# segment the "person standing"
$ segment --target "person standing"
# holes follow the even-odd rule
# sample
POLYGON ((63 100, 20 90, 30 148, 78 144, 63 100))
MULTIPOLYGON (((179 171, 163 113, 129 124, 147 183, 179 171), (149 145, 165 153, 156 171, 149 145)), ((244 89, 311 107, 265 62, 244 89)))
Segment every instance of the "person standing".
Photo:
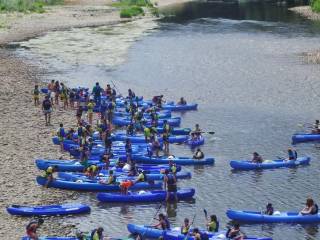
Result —
POLYGON ((44 113, 45 116, 46 126, 50 125, 51 117, 52 108, 52 104, 49 98, 49 96, 45 96, 45 98, 43 102, 42 103, 42 109, 44 113))
POLYGON ((177 180, 174 174, 171 174, 167 168, 165 171, 165 175, 163 179, 164 185, 165 190, 166 188, 166 201, 168 202, 170 199, 170 194, 173 194, 176 202, 177 200, 178 202, 177 193, 177 180))

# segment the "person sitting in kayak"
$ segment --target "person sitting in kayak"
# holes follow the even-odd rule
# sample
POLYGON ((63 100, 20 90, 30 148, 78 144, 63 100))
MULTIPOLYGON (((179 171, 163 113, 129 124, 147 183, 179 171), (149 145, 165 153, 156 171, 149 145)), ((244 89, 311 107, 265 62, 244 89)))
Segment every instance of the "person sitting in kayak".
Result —
POLYGON ((99 171, 99 170, 98 166, 94 165, 90 165, 92 166, 89 166, 86 170, 85 174, 87 177, 92 179, 93 178, 98 175, 99 171))
POLYGON ((235 223, 233 227, 227 231, 226 236, 228 239, 237 240, 243 240, 245 238, 245 234, 241 232, 240 228, 240 224, 239 223, 235 223))
POLYGON ((104 229, 101 227, 97 228, 99 229, 94 229, 91 233, 90 239, 93 240, 103 240, 104 238, 103 233, 104 229))
POLYGON ((104 165, 104 169, 109 169, 110 165, 110 155, 108 154, 104 154, 102 158, 102 162, 106 165, 104 165))
POLYGON ((161 96, 154 96, 152 100, 152 101, 156 107, 157 106, 158 108, 162 108, 162 102, 164 102, 163 99, 163 95, 159 95, 161 96))
POLYGON ((274 211, 274 209, 271 203, 268 203, 266 206, 266 212, 265 210, 264 214, 269 215, 273 215, 274 211))
POLYGON ((200 138, 201 136, 202 130, 200 128, 199 124, 195 124, 195 128, 191 133, 192 135, 192 132, 195 136, 195 138, 200 138))
POLYGON ((207 222, 206 227, 207 225, 207 230, 211 232, 218 232, 219 228, 219 223, 217 219, 217 216, 215 215, 211 215, 210 217, 210 221, 207 222))
POLYGON ((193 159, 195 159, 199 160, 204 158, 204 153, 200 150, 202 149, 198 148, 197 149, 194 155, 193 154, 193 159))
POLYGON ((36 221, 34 220, 29 223, 26 227, 26 233, 28 237, 32 240, 38 240, 39 238, 37 233, 36 232, 39 227, 44 223, 44 220, 40 218, 36 221))
POLYGON ((312 133, 316 134, 320 134, 320 121, 319 120, 315 120, 315 124, 313 124, 313 126, 312 133))
POLYGON ((56 166, 49 166, 45 171, 44 177, 48 180, 47 181, 44 186, 48 188, 49 184, 54 180, 54 178, 53 174, 58 171, 58 166, 54 165, 56 166))
POLYGON ((170 223, 168 219, 164 214, 161 213, 158 215, 159 219, 157 220, 160 222, 152 227, 157 228, 163 230, 169 230, 170 228, 170 223))
POLYGON ((255 163, 262 163, 263 161, 262 157, 256 152, 254 152, 253 155, 252 162, 255 163))
POLYGON ((164 189, 166 189, 166 201, 168 202, 170 198, 170 195, 173 194, 174 196, 175 201, 178 201, 177 194, 177 180, 174 174, 171 174, 167 168, 165 171, 165 175, 163 179, 164 185, 164 189))
POLYGON ((134 98, 135 98, 135 93, 130 89, 128 89, 128 97, 126 97, 130 100, 134 98))
POLYGON ((290 148, 288 150, 288 159, 291 160, 296 160, 297 158, 297 152, 294 150, 290 148))
POLYGON ((108 180, 100 180, 99 183, 109 185, 115 184, 117 183, 116 180, 116 176, 114 174, 113 170, 111 170, 109 171, 109 175, 107 179, 108 180))
POLYGON ((300 213, 302 215, 313 215, 318 214, 318 205, 314 203, 314 200, 312 198, 308 198, 306 201, 306 205, 300 213))
POLYGON ((202 239, 201 236, 200 232, 198 228, 194 228, 192 233, 192 237, 193 236, 195 240, 201 240, 202 239))
POLYGON ((182 97, 181 97, 177 104, 180 105, 187 105, 187 104, 186 100, 182 97))
POLYGON ((120 185, 121 194, 127 195, 128 193, 129 188, 135 184, 133 181, 129 180, 125 180, 121 182, 120 185))
POLYGON ((134 135, 134 131, 135 129, 133 124, 131 123, 127 126, 126 130, 126 134, 130 136, 134 135))
POLYGON ((189 231, 191 226, 189 222, 189 220, 190 219, 186 218, 185 217, 183 226, 181 226, 181 234, 186 235, 187 235, 189 231))
POLYGON ((140 182, 146 182, 147 180, 147 178, 145 172, 143 170, 139 169, 138 171, 138 175, 136 180, 135 183, 140 182))

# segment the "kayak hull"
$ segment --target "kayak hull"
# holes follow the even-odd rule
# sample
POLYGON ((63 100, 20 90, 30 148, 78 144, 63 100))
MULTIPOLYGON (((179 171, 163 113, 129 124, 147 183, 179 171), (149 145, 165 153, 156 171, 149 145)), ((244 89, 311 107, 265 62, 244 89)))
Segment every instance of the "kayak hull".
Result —
POLYGON ((294 161, 289 161, 278 159, 280 160, 274 160, 269 162, 259 163, 253 163, 250 161, 231 160, 230 163, 231 168, 235 169, 236 170, 256 170, 265 169, 284 168, 292 168, 296 167, 300 165, 306 165, 310 163, 311 159, 310 157, 301 157, 294 161))
POLYGON ((226 214, 230 219, 244 222, 261 223, 299 223, 303 224, 304 223, 308 224, 313 223, 319 223, 320 221, 320 214, 310 215, 299 215, 299 213, 295 212, 285 212, 281 213, 278 215, 269 215, 261 214, 260 212, 248 211, 238 211, 229 209, 226 214))
MULTIPOLYGON (((124 134, 115 134, 113 137, 114 140, 117 141, 125 141, 128 139, 130 139, 132 143, 146 143, 144 135, 134 135, 132 136, 124 134)), ((183 143, 187 141, 188 140, 188 136, 186 135, 180 135, 182 136, 176 135, 178 136, 169 136, 169 143, 183 143)), ((161 143, 163 141, 162 137, 158 137, 158 139, 161 143)))
POLYGON ((163 158, 160 157, 160 158, 153 157, 151 158, 147 156, 141 155, 132 155, 132 159, 139 163, 154 164, 168 164, 170 160, 171 161, 174 163, 181 165, 210 165, 214 164, 214 158, 209 158, 198 160, 190 158, 186 158, 180 157, 173 159, 168 159, 167 157, 163 158))
POLYGON ((188 139, 187 142, 187 144, 191 146, 191 147, 195 147, 198 146, 203 145, 205 141, 203 136, 200 137, 200 138, 192 140, 193 139, 188 139))
POLYGON ((86 205, 80 204, 65 204, 61 205, 51 205, 43 206, 31 207, 25 206, 13 205, 7 208, 8 213, 12 215, 27 216, 47 216, 62 215, 79 214, 86 213, 90 212, 90 207, 86 205))
MULTIPOLYGON (((49 187, 53 187, 55 188, 72 190, 81 191, 120 191, 120 188, 118 184, 114 184, 110 185, 98 183, 95 181, 81 181, 81 180, 77 182, 69 181, 61 179, 54 179, 49 185, 49 187)), ((132 188, 132 190, 153 189, 157 189, 162 188, 162 183, 157 183, 151 184, 143 182, 135 184, 132 188)), ((47 179, 43 177, 38 176, 36 179, 38 184, 40 185, 44 185, 47 181, 47 179)))
POLYGON ((293 144, 305 142, 320 141, 320 134, 304 133, 306 134, 294 134, 292 137, 292 142, 293 144))
POLYGON ((191 104, 181 105, 177 105, 171 104, 173 105, 167 104, 165 105, 163 105, 162 108, 164 110, 178 111, 182 111, 197 110, 198 105, 196 104, 191 104))
MULTIPOLYGON (((102 202, 119 202, 123 203, 154 202, 158 202, 165 201, 166 197, 166 191, 160 190, 158 191, 148 191, 141 194, 135 192, 131 192, 130 191, 128 195, 119 194, 105 193, 98 193, 97 195, 97 199, 102 202)), ((195 193, 195 189, 182 189, 177 191, 177 196, 179 201, 180 200, 189 199, 193 197, 195 193)), ((174 196, 171 192, 170 196, 170 200, 174 200, 174 196)))

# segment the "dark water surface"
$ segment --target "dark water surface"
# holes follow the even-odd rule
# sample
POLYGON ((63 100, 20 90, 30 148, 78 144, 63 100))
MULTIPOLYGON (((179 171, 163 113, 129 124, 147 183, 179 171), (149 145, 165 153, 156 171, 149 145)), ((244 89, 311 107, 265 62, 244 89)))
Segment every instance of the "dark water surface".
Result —
MULTIPOLYGON (((95 80, 106 81, 112 78, 121 92, 130 87, 138 94, 150 97, 155 94, 162 93, 169 99, 177 99, 184 95, 188 101, 199 103, 199 111, 184 113, 182 127, 189 127, 198 122, 204 130, 217 131, 215 136, 206 135, 206 143, 203 149, 206 155, 216 157, 216 164, 212 167, 189 167, 185 169, 193 172, 193 179, 189 181, 180 181, 179 186, 196 187, 195 201, 172 204, 165 207, 170 219, 174 225, 179 226, 185 217, 192 218, 196 212, 195 226, 204 226, 203 208, 218 215, 222 228, 229 222, 224 213, 228 208, 258 210, 263 208, 267 202, 272 202, 276 210, 283 211, 300 210, 304 205, 306 197, 311 196, 320 203, 320 152, 318 144, 303 144, 296 146, 299 155, 309 155, 312 159, 311 165, 294 169, 282 169, 261 171, 239 172, 230 172, 229 159, 249 159, 253 151, 259 152, 266 159, 284 156, 290 143, 292 133, 303 130, 298 127, 299 123, 310 122, 319 117, 320 69, 318 65, 307 65, 302 60, 301 53, 320 48, 319 36, 320 31, 319 24, 303 20, 298 16, 287 10, 287 6, 280 6, 271 2, 266 3, 191 3, 164 11, 169 16, 151 28, 145 36, 130 47, 126 60, 117 66, 109 64, 64 64, 64 68, 59 72, 51 72, 46 78, 68 79, 71 85, 83 84, 91 86, 95 80)), ((90 204, 93 210, 90 216, 76 217, 64 221, 75 223, 81 229, 88 230, 98 225, 105 226, 106 232, 118 236, 127 235, 126 224, 132 222, 144 224, 150 222, 159 204, 129 205, 99 204, 94 194, 82 194, 79 200, 90 204)), ((276 240, 320 239, 319 225, 261 224, 257 225, 243 225, 243 230, 249 235, 269 236, 276 240)), ((191 155, 190 149, 183 146, 172 146, 175 155, 191 155)), ((59 60, 60 55, 52 52, 45 56, 39 52, 39 60, 54 56, 59 60)), ((59 63, 51 63, 52 69, 59 69, 59 63)), ((105 53, 98 51, 94 54, 100 55, 105 53)), ((28 54, 28 49, 20 51, 28 54)), ((72 53, 77 57, 77 49, 72 53)))

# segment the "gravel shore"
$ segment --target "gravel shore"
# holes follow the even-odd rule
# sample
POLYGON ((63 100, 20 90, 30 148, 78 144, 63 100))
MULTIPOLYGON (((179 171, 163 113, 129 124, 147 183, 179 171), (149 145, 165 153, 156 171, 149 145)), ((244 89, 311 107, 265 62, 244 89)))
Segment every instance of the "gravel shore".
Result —
MULTIPOLYGON (((46 127, 42 112, 39 107, 34 107, 31 92, 35 83, 40 83, 41 70, 22 59, 17 58, 8 50, 2 49, 0 52, 0 76, 1 80, 0 97, 0 103, 2 107, 0 114, 0 150, 2 164, 0 178, 0 187, 1 191, 0 202, 0 239, 19 239, 25 232, 25 226, 30 219, 26 218, 12 217, 6 213, 6 206, 11 204, 32 205, 40 205, 64 202, 68 199, 76 198, 78 196, 73 192, 62 191, 55 189, 45 189, 37 185, 35 181, 35 177, 40 174, 34 163, 34 159, 39 158, 68 158, 68 155, 63 155, 59 152, 59 148, 55 146, 51 143, 51 133, 58 128, 58 124, 62 122, 70 126, 74 120, 74 113, 56 110, 53 112, 52 121, 53 126, 46 127)), ((71 227, 60 225, 57 219, 44 224, 44 228, 40 230, 41 233, 56 234, 66 234, 70 232, 71 227)))
MULTIPOLYGON (((310 6, 298 6, 300 7, 295 7, 288 9, 290 10, 301 15, 302 16, 313 21, 320 21, 320 13, 313 12, 310 6)), ((307 63, 318 64, 320 64, 320 49, 312 52, 304 53, 303 54, 304 58, 307 63)))

